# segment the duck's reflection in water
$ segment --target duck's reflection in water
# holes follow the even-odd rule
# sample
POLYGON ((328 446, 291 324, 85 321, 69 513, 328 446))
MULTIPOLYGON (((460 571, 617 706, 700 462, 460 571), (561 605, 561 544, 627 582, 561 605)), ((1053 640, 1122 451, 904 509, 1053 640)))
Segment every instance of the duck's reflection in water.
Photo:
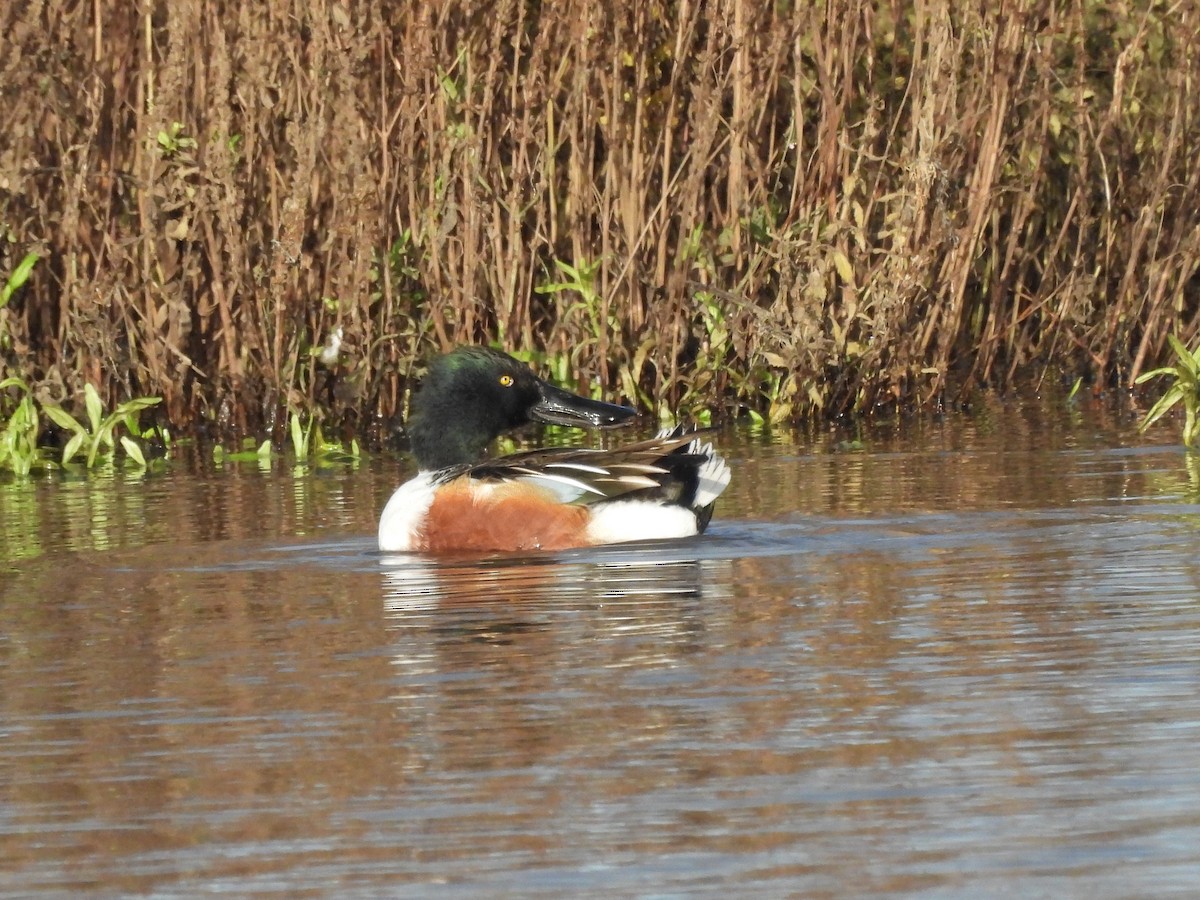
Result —
POLYGON ((658 552, 641 556, 633 552, 599 558, 572 559, 561 555, 477 557, 428 557, 415 554, 389 554, 381 557, 386 611, 392 616, 465 607, 485 608, 504 603, 524 607, 553 607, 565 612, 580 606, 644 600, 651 604, 668 598, 728 596, 730 560, 703 560, 658 552))
POLYGON ((731 561, 670 558, 659 552, 643 560, 632 554, 602 561, 556 557, 476 560, 386 559, 383 573, 387 622, 391 635, 397 707, 419 756, 435 767, 524 766, 543 762, 568 748, 603 744, 611 729, 636 731, 643 737, 671 724, 663 721, 662 692, 707 647, 709 630, 728 614, 731 561))

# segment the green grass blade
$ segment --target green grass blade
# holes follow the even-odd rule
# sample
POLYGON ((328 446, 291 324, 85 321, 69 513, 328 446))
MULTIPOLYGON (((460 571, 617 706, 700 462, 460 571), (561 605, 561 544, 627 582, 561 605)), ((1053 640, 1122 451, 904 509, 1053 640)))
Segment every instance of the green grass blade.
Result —
POLYGON ((1186 365, 1192 364, 1193 360, 1192 354, 1174 334, 1168 334, 1167 339, 1168 343, 1181 361, 1186 365))
POLYGON ((141 398, 135 398, 124 402, 117 406, 114 416, 123 417, 128 415, 154 406, 161 403, 162 397, 143 397, 141 398))
POLYGON ((86 467, 90 470, 94 467, 101 443, 98 435, 91 435, 87 443, 86 467))
POLYGON ((77 420, 74 417, 59 406, 48 405, 43 407, 42 412, 53 422, 61 428, 75 433, 77 435, 81 435, 86 434, 87 429, 77 420))
POLYGON ((547 294, 578 290, 578 283, 570 283, 554 282, 539 286, 534 289, 537 294, 547 294))
POLYGON ((62 454, 62 463, 65 465, 71 461, 80 450, 86 437, 86 432, 80 430, 72 436, 72 437, 64 447, 62 454))
POLYGON ((103 419, 103 409, 102 402, 95 387, 89 383, 84 388, 86 410, 93 433, 99 430, 103 419))
POLYGON ((146 462, 141 449, 136 442, 126 436, 121 436, 120 442, 125 451, 126 455, 141 467, 146 467, 146 462))
POLYGON ((40 258, 39 254, 30 252, 26 255, 10 275, 4 284, 0 288, 0 308, 6 306, 17 290, 25 284, 31 274, 34 267, 40 258))
MULTIPOLYGON (((581 282, 579 269, 564 261, 555 258, 554 263, 559 270, 574 280, 576 284, 581 282)), ((586 262, 582 265, 586 266, 586 262)))
POLYGON ((1151 379, 1167 375, 1175 375, 1177 370, 1173 367, 1163 367, 1146 372, 1137 377, 1134 382, 1135 386, 1141 384, 1151 379))
POLYGON ((1145 431, 1183 398, 1184 392, 1180 385, 1176 384, 1171 387, 1149 410, 1139 427, 1139 432, 1145 431))
POLYGON ((298 414, 293 412, 290 418, 290 432, 294 453, 297 458, 304 458, 307 454, 306 439, 302 425, 298 414))

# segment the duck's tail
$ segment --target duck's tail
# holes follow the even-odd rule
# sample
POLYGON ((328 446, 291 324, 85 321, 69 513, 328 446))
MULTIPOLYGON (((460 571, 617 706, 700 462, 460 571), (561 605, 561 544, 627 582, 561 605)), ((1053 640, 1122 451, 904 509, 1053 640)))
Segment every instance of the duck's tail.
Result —
POLYGON ((703 533, 711 519, 714 503, 728 486, 731 479, 731 472, 724 458, 718 454, 710 442, 701 443, 700 438, 695 438, 687 446, 676 453, 686 457, 692 466, 690 476, 683 481, 690 489, 680 500, 681 504, 693 510, 696 516, 698 533, 703 533))
POLYGON ((709 442, 702 442, 698 436, 686 441, 689 430, 682 426, 660 432, 653 440, 623 450, 635 452, 641 486, 593 504, 593 526, 598 542, 640 539, 646 537, 682 537, 703 533, 712 517, 714 503, 730 483, 731 473, 727 464, 709 442))

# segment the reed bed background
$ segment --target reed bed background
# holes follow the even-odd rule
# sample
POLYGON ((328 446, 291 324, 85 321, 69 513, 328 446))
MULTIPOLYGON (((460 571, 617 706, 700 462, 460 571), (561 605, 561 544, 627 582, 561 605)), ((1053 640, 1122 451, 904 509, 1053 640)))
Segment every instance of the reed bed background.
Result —
POLYGON ((1063 372, 1122 387, 1163 358, 1167 332, 1194 343, 1200 321, 1200 1, 1017 0, 811 3, 695 0, 369 2, 33 0, 0 8, 6 51, 0 58, 0 284, 30 251, 41 256, 28 282, 0 312, 0 359, 46 402, 71 402, 92 382, 109 403, 141 395, 163 396, 162 414, 176 427, 282 431, 289 408, 362 433, 385 433, 402 415, 408 386, 430 352, 464 341, 492 341, 523 352, 572 386, 671 410, 753 411, 777 421, 943 402, 983 384, 1004 388, 1063 372))

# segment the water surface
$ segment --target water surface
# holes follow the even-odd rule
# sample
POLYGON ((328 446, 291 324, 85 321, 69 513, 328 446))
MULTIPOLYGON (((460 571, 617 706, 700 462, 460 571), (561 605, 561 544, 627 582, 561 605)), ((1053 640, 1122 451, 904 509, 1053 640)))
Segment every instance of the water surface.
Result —
POLYGON ((1200 884, 1200 491, 1169 431, 1145 439, 1104 410, 994 404, 969 417, 869 428, 856 451, 840 436, 720 434, 736 475, 707 536, 697 540, 520 557, 428 559, 379 556, 371 538, 377 513, 406 467, 398 458, 311 470, 176 464, 150 474, 0 485, 0 890, 9 896, 85 890, 94 893, 477 896, 747 895, 860 896, 1186 896, 1200 884))

